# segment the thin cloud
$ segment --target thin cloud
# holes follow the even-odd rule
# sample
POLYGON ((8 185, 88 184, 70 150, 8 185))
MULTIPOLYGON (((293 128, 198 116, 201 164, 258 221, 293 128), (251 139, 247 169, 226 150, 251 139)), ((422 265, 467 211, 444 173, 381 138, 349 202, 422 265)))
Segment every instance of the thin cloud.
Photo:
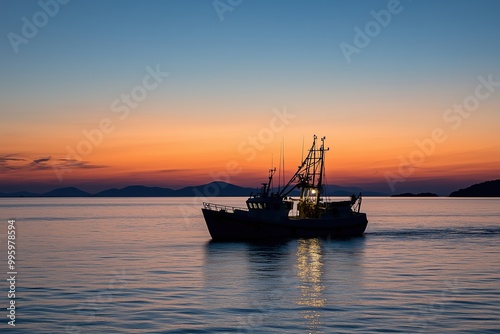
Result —
POLYGON ((9 155, 0 156, 0 172, 11 172, 34 171, 32 170, 41 171, 57 168, 62 169, 90 169, 105 168, 110 166, 92 164, 88 161, 84 161, 72 159, 60 158, 53 158, 52 156, 48 156, 31 159, 24 158, 13 154, 7 154, 9 155))
POLYGON ((85 161, 73 159, 72 159, 61 158, 57 160, 61 162, 61 163, 56 164, 52 167, 60 168, 81 169, 87 169, 106 168, 110 166, 102 165, 98 165, 92 164, 88 161, 85 161))
POLYGON ((0 171, 3 172, 9 172, 21 169, 23 168, 23 166, 22 162, 27 161, 27 159, 20 157, 16 156, 16 154, 7 154, 9 155, 0 156, 0 171))
POLYGON ((44 157, 36 159, 34 159, 31 163, 26 166, 24 166, 28 169, 41 170, 45 170, 50 168, 51 167, 47 162, 51 160, 51 156, 47 156, 49 157, 44 157))
POLYGON ((155 170, 149 171, 151 173, 172 173, 183 172, 195 170, 196 169, 163 169, 159 170, 155 170))
POLYGON ((37 164, 49 161, 51 158, 51 156, 49 156, 45 158, 41 158, 33 160, 33 163, 37 164))
POLYGON ((4 156, 0 156, 0 164, 5 163, 7 163, 9 161, 26 161, 26 159, 18 157, 13 156, 13 154, 11 154, 4 156))

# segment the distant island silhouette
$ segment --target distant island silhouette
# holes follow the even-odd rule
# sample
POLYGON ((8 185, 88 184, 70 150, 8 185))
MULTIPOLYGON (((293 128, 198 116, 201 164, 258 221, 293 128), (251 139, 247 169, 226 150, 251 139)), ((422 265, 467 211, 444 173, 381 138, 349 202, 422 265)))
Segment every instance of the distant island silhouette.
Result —
MULTIPOLYGON (((252 193, 256 195, 258 188, 243 187, 220 181, 215 181, 206 184, 181 188, 176 190, 168 188, 143 186, 139 185, 128 186, 120 189, 116 188, 109 189, 95 193, 89 193, 75 187, 69 187, 59 188, 43 193, 25 192, 27 191, 8 193, 0 193, 0 197, 198 197, 237 197, 248 196, 252 193)), ((361 192, 364 196, 388 196, 388 194, 379 192, 368 191, 358 187, 344 187, 335 185, 325 187, 325 190, 329 196, 349 196, 353 194, 357 194, 361 192)), ((295 196, 300 194, 291 192, 295 196)))
POLYGON ((247 188, 238 186, 228 183, 219 181, 215 181, 204 185, 186 187, 176 190, 168 188, 143 186, 139 185, 129 186, 119 189, 115 188, 109 189, 92 194, 79 189, 75 187, 70 187, 58 188, 48 192, 39 194, 30 192, 19 192, 4 194, 0 193, 0 197, 185 197, 204 196, 208 197, 215 196, 227 197, 238 196, 244 196, 256 191, 254 188, 247 188))
MULTIPOLYGON (((202 185, 185 187, 177 190, 167 188, 136 185, 124 187, 119 189, 115 188, 105 190, 95 193, 89 193, 75 187, 66 187, 54 189, 48 192, 42 193, 37 193, 24 191, 8 193, 0 193, 0 197, 238 197, 247 196, 258 191, 257 188, 243 187, 220 181, 215 181, 202 185)), ((475 184, 467 188, 458 190, 451 193, 449 197, 500 197, 500 180, 494 180, 475 184)), ((344 187, 336 185, 325 186, 326 193, 330 196, 349 196, 353 194, 361 193, 365 196, 389 196, 388 194, 380 192, 369 191, 358 187, 344 187)), ((393 195, 390 197, 436 197, 439 195, 429 192, 425 192, 416 194, 410 193, 405 193, 393 195)), ((292 193, 291 196, 297 196, 299 193, 292 193)))
POLYGON ((422 193, 417 193, 419 194, 410 193, 405 193, 393 195, 390 197, 438 197, 438 195, 434 193, 426 192, 422 193))
POLYGON ((461 189, 453 192, 448 196, 453 197, 500 197, 500 179, 496 180, 488 181, 476 184, 475 184, 464 189, 461 189))

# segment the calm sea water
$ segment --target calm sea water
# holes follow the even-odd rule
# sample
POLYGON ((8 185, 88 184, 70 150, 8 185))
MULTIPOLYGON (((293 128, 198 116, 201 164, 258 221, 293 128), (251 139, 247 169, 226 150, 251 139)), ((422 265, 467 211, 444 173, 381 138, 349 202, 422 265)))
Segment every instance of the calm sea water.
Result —
MULTIPOLYGON (((0 199, 1 275, 0 294, 1 332, 58 333, 361 333, 500 333, 500 199, 452 199, 364 198, 363 209, 368 215, 369 223, 365 236, 347 240, 300 239, 282 242, 254 243, 250 242, 212 243, 196 200, 189 198, 168 198, 26 199, 0 199), (7 219, 16 218, 17 233, 16 328, 7 325, 7 260, 6 251, 7 219)), ((245 198, 213 198, 213 202, 235 205, 244 203, 245 198)))

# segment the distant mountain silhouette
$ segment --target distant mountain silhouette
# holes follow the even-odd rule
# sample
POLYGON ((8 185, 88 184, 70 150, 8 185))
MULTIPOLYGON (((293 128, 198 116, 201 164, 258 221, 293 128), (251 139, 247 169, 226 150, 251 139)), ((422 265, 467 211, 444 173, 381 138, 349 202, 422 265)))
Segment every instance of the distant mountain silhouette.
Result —
POLYGON ((87 197, 92 195, 75 187, 66 187, 64 188, 59 188, 42 194, 39 196, 46 197, 87 197))
POLYGON ((424 193, 420 193, 416 194, 410 193, 405 193, 393 195, 390 197, 438 197, 438 195, 434 193, 426 192, 424 193))
POLYGON ((475 184, 464 189, 462 189, 453 192, 448 196, 453 197, 500 197, 500 179, 498 180, 487 181, 481 183, 475 184))
POLYGON ((168 188, 155 187, 137 186, 130 186, 120 189, 115 188, 99 192, 94 195, 100 197, 191 197, 195 196, 212 197, 221 197, 248 196, 252 191, 256 191, 252 188, 246 188, 219 181, 218 181, 203 185, 186 187, 176 190, 168 188))
MULTIPOLYGON (((114 188, 106 190, 93 194, 83 191, 75 187, 58 188, 48 192, 40 194, 24 191, 8 193, 0 193, 0 197, 197 197, 225 197, 248 196, 252 193, 257 194, 257 188, 242 187, 232 184, 220 181, 215 181, 210 183, 196 186, 191 186, 175 190, 168 188, 140 186, 140 185, 129 186, 121 189, 114 188)), ((485 182, 473 185, 467 188, 452 192, 449 197, 500 197, 500 179, 485 182)), ((379 192, 368 191, 358 187, 344 187, 336 185, 331 185, 324 188, 325 195, 332 196, 349 196, 352 194, 357 194, 361 192, 364 196, 388 196, 388 194, 379 192)), ((407 193, 395 195, 392 197, 433 197, 438 195, 432 193, 421 193, 417 194, 407 193)), ((289 195, 297 196, 298 192, 296 190, 289 195)))
POLYGON ((168 188, 154 187, 150 187, 135 185, 137 186, 130 186, 120 189, 115 188, 102 191, 95 194, 93 196, 102 197, 167 197, 174 196, 174 190, 168 188))
POLYGON ((186 187, 175 191, 175 196, 183 197, 186 196, 193 196, 216 197, 224 197, 245 196, 249 196, 253 191, 254 195, 257 191, 256 188, 250 188, 237 186, 226 182, 219 181, 215 181, 210 183, 202 185, 186 187))
MULTIPOLYGON (((256 194, 258 190, 257 188, 242 187, 222 181, 215 181, 210 183, 196 186, 190 186, 175 190, 168 188, 143 186, 139 185, 129 186, 119 189, 115 188, 109 189, 92 194, 81 190, 75 187, 58 188, 45 193, 39 194, 28 192, 0 193, 0 197, 197 197, 225 197, 248 196, 252 193, 256 194)), ((376 192, 367 191, 358 187, 343 187, 334 185, 325 187, 325 194, 329 196, 348 196, 355 194, 361 193, 366 196, 387 196, 387 194, 376 192)), ((299 195, 299 191, 295 190, 289 195, 295 196, 299 195)))

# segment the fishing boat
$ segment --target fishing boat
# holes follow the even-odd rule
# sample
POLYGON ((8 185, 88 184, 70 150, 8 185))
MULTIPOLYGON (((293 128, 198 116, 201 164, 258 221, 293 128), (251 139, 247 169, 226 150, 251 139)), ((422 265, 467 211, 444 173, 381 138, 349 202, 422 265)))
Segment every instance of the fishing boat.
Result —
POLYGON ((325 137, 321 138, 319 144, 315 135, 312 144, 306 157, 296 172, 286 184, 274 191, 273 184, 273 177, 277 168, 270 169, 268 180, 255 195, 251 193, 246 202, 246 207, 236 207, 203 202, 202 212, 209 232, 213 240, 261 239, 321 237, 326 238, 337 238, 363 235, 368 223, 366 213, 360 212, 362 199, 361 193, 357 196, 353 194, 349 200, 329 201, 325 194, 325 153, 330 149, 325 147, 325 137), (300 191, 300 198, 291 198, 290 193, 300 191))

